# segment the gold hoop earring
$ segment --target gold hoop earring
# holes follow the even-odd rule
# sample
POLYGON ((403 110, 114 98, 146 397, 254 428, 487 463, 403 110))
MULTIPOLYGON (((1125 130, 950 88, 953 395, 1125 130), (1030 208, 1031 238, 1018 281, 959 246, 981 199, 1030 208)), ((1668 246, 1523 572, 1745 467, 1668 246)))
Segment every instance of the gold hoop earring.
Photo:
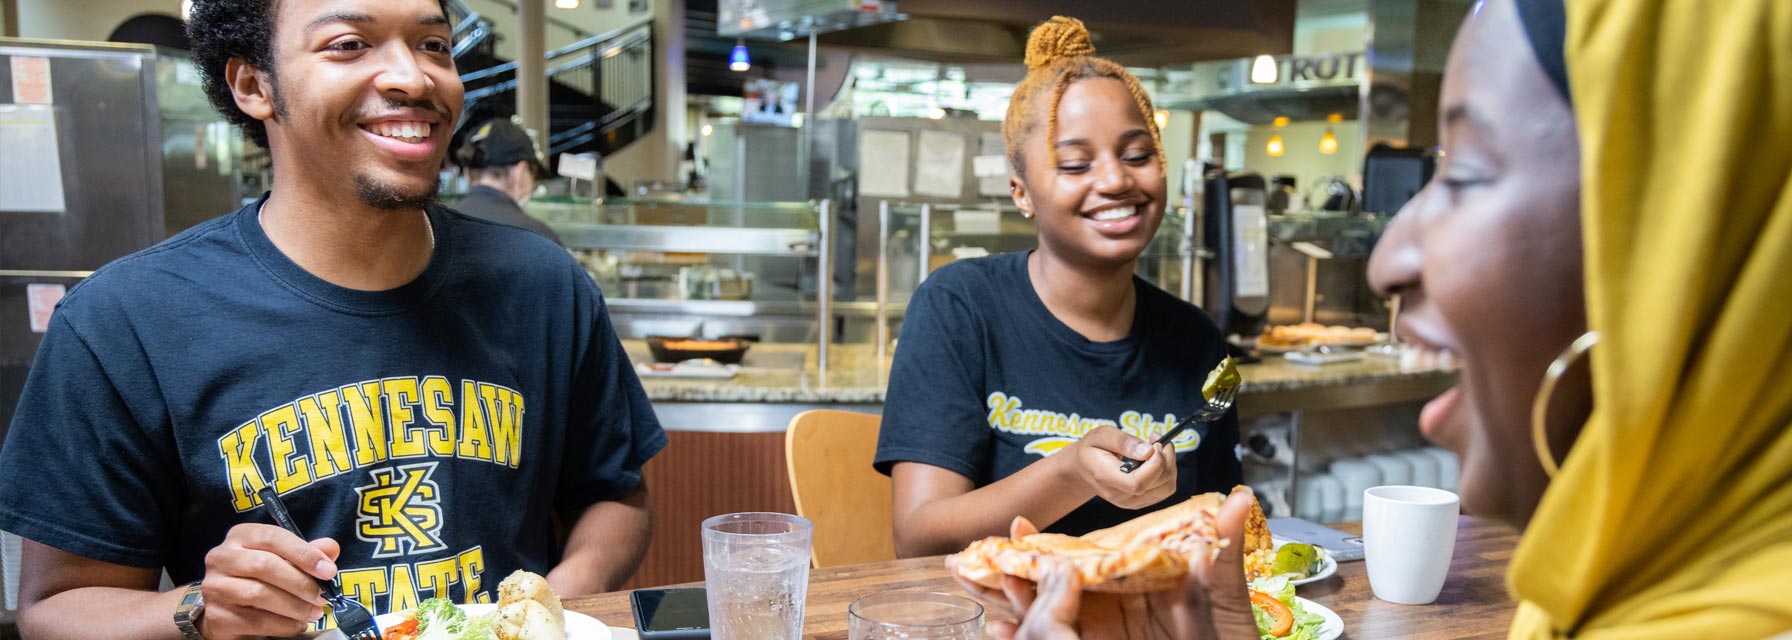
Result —
POLYGON ((1580 336, 1551 363, 1545 372, 1532 408, 1531 435, 1536 452, 1547 476, 1553 478, 1560 469, 1549 447, 1547 417, 1556 386, 1575 363, 1593 348, 1599 342, 1599 334, 1594 331, 1588 331, 1580 336))

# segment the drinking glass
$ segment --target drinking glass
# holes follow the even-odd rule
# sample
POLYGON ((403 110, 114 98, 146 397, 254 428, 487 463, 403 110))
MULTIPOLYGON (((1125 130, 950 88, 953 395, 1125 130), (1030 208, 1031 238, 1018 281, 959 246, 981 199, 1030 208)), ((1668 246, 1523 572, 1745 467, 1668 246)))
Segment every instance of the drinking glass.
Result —
POLYGON ((978 640, 982 639, 983 609, 977 602, 964 597, 940 593, 918 592, 891 592, 864 596, 854 601, 849 607, 849 640, 887 640, 902 639, 925 640, 978 640))
POLYGON ((717 640, 799 640, 802 628, 812 549, 812 523, 798 516, 776 513, 737 513, 712 517, 702 522, 702 542, 711 636, 717 640))

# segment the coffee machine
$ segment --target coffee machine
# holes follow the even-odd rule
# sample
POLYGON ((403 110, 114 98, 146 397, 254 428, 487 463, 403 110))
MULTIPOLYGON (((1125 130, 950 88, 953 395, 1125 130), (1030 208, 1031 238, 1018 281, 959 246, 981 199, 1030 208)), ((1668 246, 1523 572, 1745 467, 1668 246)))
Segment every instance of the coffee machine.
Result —
POLYGON ((1253 337, 1262 331, 1269 309, 1269 232, 1266 208, 1268 194, 1264 177, 1254 173, 1228 173, 1223 170, 1212 170, 1205 175, 1201 209, 1202 281, 1200 305, 1215 321, 1225 336, 1253 337))

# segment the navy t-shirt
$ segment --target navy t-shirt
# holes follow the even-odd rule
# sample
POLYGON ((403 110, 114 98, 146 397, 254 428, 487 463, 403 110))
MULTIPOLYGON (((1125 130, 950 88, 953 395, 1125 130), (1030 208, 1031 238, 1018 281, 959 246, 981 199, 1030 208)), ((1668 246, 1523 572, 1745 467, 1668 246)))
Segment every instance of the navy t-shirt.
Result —
MULTIPOLYGON (((984 487, 1059 451, 1099 425, 1113 426, 1146 440, 1155 439, 1205 402, 1200 391, 1207 374, 1226 355, 1219 330, 1202 311, 1135 277, 1137 300, 1133 326, 1127 338, 1109 342, 1092 342, 1053 316, 1033 289, 1024 252, 955 262, 933 273, 916 292, 908 306, 895 354, 874 466, 887 475, 896 462, 920 462, 953 471, 984 487)), ((1242 467, 1234 451, 1239 433, 1235 409, 1214 424, 1198 424, 1173 441, 1179 456, 1176 495, 1145 510, 1125 510, 1097 497, 1043 529, 1074 536, 1116 524, 1198 493, 1229 490, 1242 481, 1242 467)))
POLYGON ((337 287, 308 273, 275 248, 256 220, 259 202, 108 265, 69 292, 52 315, 0 457, 0 529, 88 558, 135 567, 164 567, 178 584, 204 577, 204 556, 236 523, 271 523, 255 494, 263 485, 277 488, 307 538, 332 537, 341 544, 339 586, 377 612, 401 610, 436 595, 462 602, 492 601, 498 582, 517 568, 545 574, 559 558, 551 513, 570 521, 590 505, 636 490, 644 463, 666 443, 664 434, 614 333, 598 288, 566 252, 537 234, 431 206, 435 251, 421 276, 396 289, 374 293, 337 287))

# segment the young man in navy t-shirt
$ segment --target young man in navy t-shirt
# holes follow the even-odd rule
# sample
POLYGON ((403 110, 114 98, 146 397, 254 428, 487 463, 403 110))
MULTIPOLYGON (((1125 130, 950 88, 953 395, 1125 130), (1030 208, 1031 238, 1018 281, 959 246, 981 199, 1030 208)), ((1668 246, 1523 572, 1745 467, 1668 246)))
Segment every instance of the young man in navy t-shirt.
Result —
POLYGON ((0 457, 0 528, 24 536, 20 631, 31 638, 108 637, 218 639, 294 635, 317 622, 324 611, 316 580, 329 580, 377 613, 401 610, 429 597, 491 602, 499 581, 516 568, 542 573, 562 596, 616 589, 633 571, 646 545, 650 522, 640 468, 666 441, 605 313, 603 297, 581 268, 551 241, 522 229, 476 220, 432 204, 437 173, 463 101, 450 50, 450 26, 439 0, 204 0, 195 4, 190 28, 196 58, 215 106, 271 152, 275 186, 260 201, 106 266, 69 293, 52 318, 0 457), (264 486, 279 491, 309 541, 272 526, 256 494, 264 486), (174 616, 184 597, 203 594, 203 609, 174 616), (157 592, 164 569, 180 587, 157 592))

